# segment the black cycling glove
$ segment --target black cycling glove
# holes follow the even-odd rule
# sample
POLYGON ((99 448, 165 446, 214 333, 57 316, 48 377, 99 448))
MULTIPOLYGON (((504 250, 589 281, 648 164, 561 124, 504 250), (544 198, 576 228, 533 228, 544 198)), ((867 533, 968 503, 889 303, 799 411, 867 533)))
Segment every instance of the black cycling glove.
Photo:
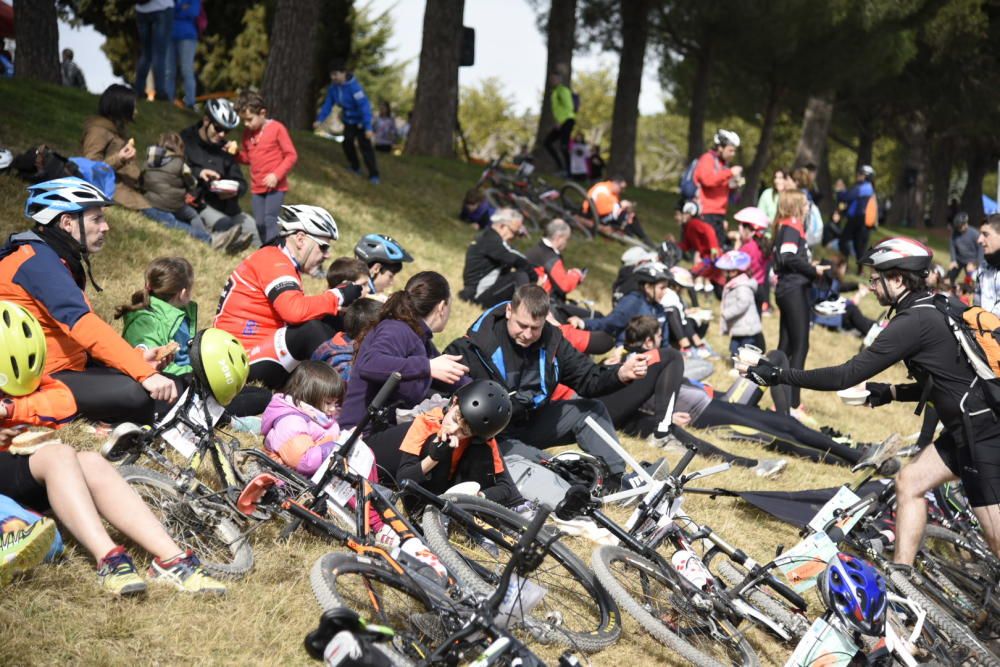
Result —
POLYGON ((887 383, 867 382, 864 387, 870 392, 865 404, 874 408, 892 402, 892 385, 887 383))
POLYGON ((764 357, 761 357, 756 365, 749 368, 746 373, 746 377, 759 386, 773 386, 782 383, 782 368, 773 364, 764 357))
POLYGON ((427 455, 433 460, 439 462, 450 461, 453 448, 451 446, 448 440, 436 440, 428 446, 427 455))
POLYGON ((339 286, 333 290, 340 298, 339 308, 343 309, 347 307, 352 303, 360 298, 362 294, 362 286, 352 283, 346 283, 339 286))

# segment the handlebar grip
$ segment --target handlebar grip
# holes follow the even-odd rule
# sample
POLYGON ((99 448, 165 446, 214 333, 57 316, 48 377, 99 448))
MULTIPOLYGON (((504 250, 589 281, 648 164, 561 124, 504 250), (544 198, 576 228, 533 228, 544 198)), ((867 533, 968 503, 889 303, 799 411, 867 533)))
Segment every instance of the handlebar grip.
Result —
POLYGON ((398 371, 391 374, 381 388, 373 400, 370 405, 370 409, 381 409, 388 401, 391 396, 397 389, 401 381, 401 375, 398 371))
POLYGON ((535 515, 522 536, 518 544, 518 549, 521 550, 527 549, 536 538, 541 530, 551 511, 546 505, 540 505, 536 511, 535 515))
POLYGON ((679 477, 693 459, 696 453, 694 448, 688 448, 671 473, 671 477, 679 477))
POLYGON ((768 574, 765 580, 770 587, 783 597, 799 610, 805 610, 807 607, 807 603, 802 596, 797 593, 783 582, 779 581, 772 575, 768 574))

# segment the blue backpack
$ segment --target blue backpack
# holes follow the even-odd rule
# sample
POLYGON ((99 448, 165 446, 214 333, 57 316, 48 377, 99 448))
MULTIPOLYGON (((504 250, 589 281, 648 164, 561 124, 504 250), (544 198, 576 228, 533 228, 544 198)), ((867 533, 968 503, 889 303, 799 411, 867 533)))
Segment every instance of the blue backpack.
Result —
POLYGON ((70 157, 69 161, 75 164, 79 171, 79 177, 98 188, 109 198, 113 198, 116 188, 116 176, 114 170, 105 162, 92 160, 82 157, 70 157))
POLYGON ((694 174, 698 160, 696 157, 688 166, 683 173, 680 180, 680 195, 683 200, 692 200, 696 198, 698 189, 694 179, 694 174))

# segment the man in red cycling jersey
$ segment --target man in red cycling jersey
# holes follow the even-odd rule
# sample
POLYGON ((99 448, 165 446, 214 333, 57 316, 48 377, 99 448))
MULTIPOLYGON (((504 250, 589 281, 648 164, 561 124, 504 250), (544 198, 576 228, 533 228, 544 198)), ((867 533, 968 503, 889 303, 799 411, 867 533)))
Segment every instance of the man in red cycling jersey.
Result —
POLYGON ((259 380, 272 389, 280 389, 291 371, 302 361, 308 360, 316 348, 333 336, 336 327, 326 318, 335 315, 362 295, 362 287, 350 282, 311 297, 302 290, 301 273, 312 274, 329 255, 330 243, 339 237, 337 226, 331 215, 321 207, 304 205, 282 206, 278 222, 279 236, 273 243, 258 250, 242 262, 230 276, 223 290, 214 325, 232 334, 242 342, 250 358, 250 381, 259 380))

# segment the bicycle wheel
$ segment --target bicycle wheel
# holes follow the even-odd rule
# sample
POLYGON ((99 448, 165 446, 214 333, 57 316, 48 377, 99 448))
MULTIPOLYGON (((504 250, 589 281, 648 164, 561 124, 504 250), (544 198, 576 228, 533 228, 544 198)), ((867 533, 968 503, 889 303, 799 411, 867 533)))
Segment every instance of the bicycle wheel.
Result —
MULTIPOLYGON (((539 641, 560 643, 585 652, 596 652, 616 642, 621 632, 620 613, 614 602, 597 581, 592 571, 564 544, 556 542, 537 569, 524 577, 544 591, 544 596, 523 622, 524 627, 539 641)), ((424 535, 428 545, 463 586, 484 597, 492 594, 515 545, 527 527, 528 521, 518 514, 492 501, 472 496, 449 495, 444 498, 471 515, 477 523, 493 527, 505 536, 501 543, 486 542, 455 517, 449 517, 446 523, 437 508, 428 507, 423 516, 424 535)), ((537 541, 544 542, 553 536, 552 529, 547 527, 540 532, 537 541)))
POLYGON ((390 646, 383 644, 375 645, 391 659, 394 665, 412 665, 429 655, 436 645, 446 640, 452 630, 446 626, 442 608, 437 604, 445 601, 435 599, 410 579, 381 564, 366 558, 346 553, 328 553, 318 559, 310 571, 310 583, 322 610, 328 611, 341 607, 351 608, 368 622, 390 627, 397 633, 390 646))
POLYGON ((710 600, 700 604, 691 599, 680 584, 677 574, 672 570, 667 572, 645 558, 625 548, 614 546, 601 546, 594 550, 592 563, 598 579, 614 598, 649 634, 693 664, 706 667, 716 667, 720 665, 755 666, 760 664, 757 655, 741 633, 726 620, 715 618, 710 600))
POLYGON ((239 580, 253 568, 253 550, 233 518, 233 512, 224 506, 221 501, 209 503, 200 498, 186 496, 177 489, 173 480, 163 474, 137 466, 122 466, 117 470, 150 508, 174 540, 184 547, 192 549, 198 556, 206 570, 217 576, 239 580))
POLYGON ((1000 601, 997 597, 998 589, 998 572, 996 560, 992 553, 971 542, 963 535, 942 527, 930 525, 926 528, 923 544, 918 557, 921 574, 930 579, 948 595, 951 608, 956 606, 961 618, 980 634, 986 633, 990 638, 997 637, 1000 632, 1000 601))
MULTIPOLYGON (((941 633, 951 641, 953 655, 967 655, 969 659, 978 664, 1000 667, 1000 661, 975 635, 969 628, 965 627, 935 603, 926 595, 901 570, 892 570, 887 573, 890 581, 900 593, 924 609, 931 620, 941 633)), ((911 575, 919 581, 920 575, 915 572, 911 575)))
MULTIPOLYGON (((797 612, 781 597, 767 588, 762 582, 741 593, 740 597, 760 612, 779 624, 795 639, 804 636, 810 625, 810 621, 802 614, 797 612)), ((706 566, 728 587, 736 589, 743 583, 748 575, 748 570, 730 559, 720 550, 713 548, 706 553, 703 559, 706 566)))

